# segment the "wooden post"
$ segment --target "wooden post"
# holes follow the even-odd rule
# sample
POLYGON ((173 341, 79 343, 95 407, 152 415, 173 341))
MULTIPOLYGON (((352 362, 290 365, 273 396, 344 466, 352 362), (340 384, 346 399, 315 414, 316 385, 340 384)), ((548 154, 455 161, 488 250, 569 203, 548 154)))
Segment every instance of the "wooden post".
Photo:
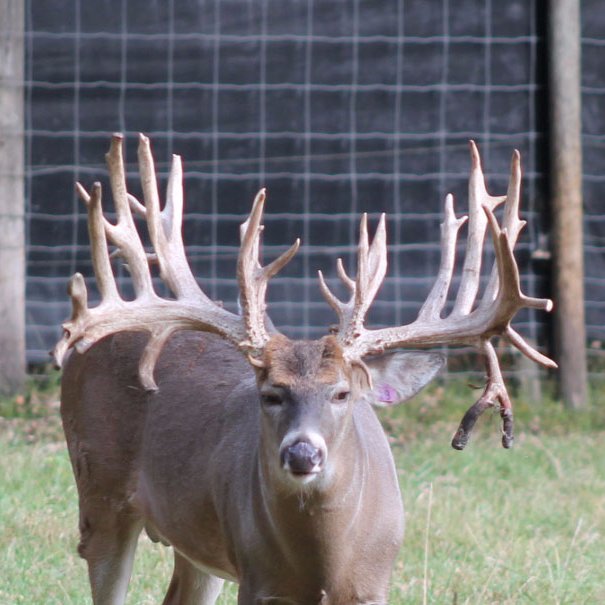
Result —
POLYGON ((559 365, 560 395, 568 406, 575 408, 583 406, 587 400, 587 377, 584 296, 582 179, 580 61, 580 0, 552 0, 548 4, 548 43, 550 110, 550 171, 551 205, 553 213, 552 239, 555 298, 555 315, 557 358, 559 365))
POLYGON ((24 41, 24 0, 0 0, 0 229, 0 394, 13 394, 23 388, 26 374, 25 350, 25 257, 24 234, 24 152, 23 141, 24 127, 23 114, 24 41))

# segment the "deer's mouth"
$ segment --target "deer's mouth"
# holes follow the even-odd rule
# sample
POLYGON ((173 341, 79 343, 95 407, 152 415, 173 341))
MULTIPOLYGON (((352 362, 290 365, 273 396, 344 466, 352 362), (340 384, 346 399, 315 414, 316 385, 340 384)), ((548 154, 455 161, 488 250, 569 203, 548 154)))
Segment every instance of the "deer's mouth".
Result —
POLYGON ((297 478, 313 477, 321 472, 322 468, 321 467, 317 467, 307 471, 297 471, 290 469, 286 469, 290 474, 297 478))
POLYGON ((286 470, 286 482, 293 488, 297 489, 310 488, 315 485, 316 485, 322 475, 322 468, 318 469, 314 469, 308 472, 300 472, 302 471, 295 472, 291 470, 286 470))

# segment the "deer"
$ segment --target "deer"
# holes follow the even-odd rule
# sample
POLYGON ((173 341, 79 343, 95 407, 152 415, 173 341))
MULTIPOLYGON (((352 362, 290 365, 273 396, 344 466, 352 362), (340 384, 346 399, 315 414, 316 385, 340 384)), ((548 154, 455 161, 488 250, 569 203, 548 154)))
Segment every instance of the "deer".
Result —
POLYGON ((187 260, 182 235, 183 171, 180 157, 174 154, 162 209, 150 140, 140 134, 138 157, 143 203, 127 190, 121 134, 114 134, 106 158, 117 220, 111 223, 103 212, 101 183, 95 182, 89 192, 77 183, 77 191, 87 207, 91 254, 101 302, 90 306, 84 277, 76 272, 68 286, 73 311, 53 352, 57 364, 62 365, 61 416, 79 498, 79 554, 86 560, 94 605, 124 604, 139 535, 145 530, 152 540, 173 547, 174 567, 163 605, 209 605, 215 602, 225 579, 238 583, 239 605, 374 605, 387 603, 392 570, 403 540, 404 512, 393 456, 373 405, 390 405, 413 397, 441 371, 446 358, 432 347, 474 346, 486 363, 486 385, 482 395, 464 416, 451 445, 462 450, 478 417, 487 407, 500 409, 503 446, 513 445, 513 412, 492 339, 502 337, 535 362, 551 368, 556 364, 527 343, 510 325, 521 308, 551 310, 552 301, 523 295, 513 248, 524 222, 518 217, 521 178, 520 155, 514 151, 506 196, 488 195, 476 144, 470 142, 469 215, 458 218, 448 194, 441 231, 441 263, 433 286, 416 319, 407 325, 374 329, 365 327, 365 318, 387 271, 386 221, 383 213, 370 242, 367 214, 361 218, 356 274, 351 278, 340 259, 335 266, 350 298, 338 299, 320 270, 318 287, 338 318, 338 327, 317 340, 292 340, 275 328, 267 313, 267 284, 297 253, 299 240, 270 264, 262 265, 260 243, 266 190, 260 190, 240 231, 241 244, 237 264, 240 312, 231 312, 209 298, 199 286, 187 260), (465 257, 456 298, 446 307, 454 270, 458 232, 468 222, 465 257), (122 258, 129 270, 135 297, 122 296, 112 266, 113 257, 122 258), (481 259, 488 229, 495 254, 494 266, 480 297, 481 259), (169 294, 158 295, 150 266, 159 265, 159 275, 169 294), (146 250, 140 224, 145 223, 154 252, 146 250), (503 205, 500 223, 493 212, 503 205))

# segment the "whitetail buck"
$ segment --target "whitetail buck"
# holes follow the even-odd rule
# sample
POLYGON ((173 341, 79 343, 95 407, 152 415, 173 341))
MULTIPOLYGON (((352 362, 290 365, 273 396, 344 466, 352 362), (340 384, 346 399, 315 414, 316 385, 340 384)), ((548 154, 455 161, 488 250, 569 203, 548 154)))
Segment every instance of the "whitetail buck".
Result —
POLYGON ((148 139, 140 136, 139 159, 144 205, 127 192, 122 156, 122 136, 114 135, 107 159, 117 218, 115 226, 103 218, 100 184, 94 183, 90 194, 78 186, 88 210, 92 257, 102 302, 89 309, 83 277, 77 273, 70 282, 73 313, 54 352, 59 364, 71 347, 77 350, 66 359, 62 387, 62 418, 79 494, 81 543, 78 550, 88 563, 94 605, 124 604, 138 535, 144 527, 151 538, 173 546, 175 559, 173 576, 163 603, 186 605, 214 604, 224 578, 239 582, 239 604, 386 604, 391 570, 402 540, 403 511, 393 458, 370 403, 405 399, 419 391, 442 367, 442 356, 426 352, 386 352, 394 348, 473 344, 485 357, 488 383, 480 400, 469 410, 452 444, 461 450, 477 415, 488 406, 499 406, 503 420, 503 443, 508 448, 512 439, 512 411, 491 338, 502 335, 530 359, 548 366, 554 364, 527 344, 509 325, 519 308, 550 309, 550 301, 526 297, 520 292, 519 276, 512 249, 523 223, 518 217, 520 159, 515 152, 507 196, 488 196, 476 147, 471 143, 470 207, 466 255, 457 297, 450 312, 443 312, 453 271, 458 230, 467 218, 456 219, 451 195, 446 198, 441 267, 433 288, 414 323, 375 331, 364 328, 364 319, 386 273, 385 219, 381 218, 373 242, 369 244, 366 217, 362 218, 355 280, 348 276, 339 260, 338 271, 351 296, 345 303, 332 295, 320 273, 320 289, 339 317, 338 333, 313 341, 293 341, 276 331, 264 314, 267 282, 294 256, 299 242, 266 267, 259 264, 259 242, 265 193, 261 190, 243 227, 237 271, 242 315, 231 313, 209 299, 199 288, 186 261, 181 235, 182 179, 180 158, 174 155, 164 210, 160 206, 154 167, 148 139), (161 299, 153 289, 148 256, 137 232, 132 212, 145 218, 161 276, 174 297, 161 299), (129 266, 135 293, 133 301, 121 298, 112 271, 107 239, 129 266), (497 260, 482 296, 478 296, 482 249, 488 225, 497 260), (504 202, 501 228, 492 210, 504 202))

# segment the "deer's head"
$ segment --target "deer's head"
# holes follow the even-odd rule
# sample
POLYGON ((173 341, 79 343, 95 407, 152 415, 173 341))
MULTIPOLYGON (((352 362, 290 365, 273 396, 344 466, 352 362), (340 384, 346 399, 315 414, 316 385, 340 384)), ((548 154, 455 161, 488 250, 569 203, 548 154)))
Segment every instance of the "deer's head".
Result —
POLYGON ((347 359, 342 346, 334 335, 329 335, 314 341, 293 341, 280 334, 272 336, 265 347, 262 358, 254 361, 258 385, 262 424, 264 457, 274 480, 292 488, 328 486, 342 459, 337 455, 344 442, 351 444, 348 439, 353 408, 362 400, 378 405, 394 404, 409 398, 431 380, 443 365, 444 359, 440 354, 402 352, 386 354, 364 361, 347 359))

